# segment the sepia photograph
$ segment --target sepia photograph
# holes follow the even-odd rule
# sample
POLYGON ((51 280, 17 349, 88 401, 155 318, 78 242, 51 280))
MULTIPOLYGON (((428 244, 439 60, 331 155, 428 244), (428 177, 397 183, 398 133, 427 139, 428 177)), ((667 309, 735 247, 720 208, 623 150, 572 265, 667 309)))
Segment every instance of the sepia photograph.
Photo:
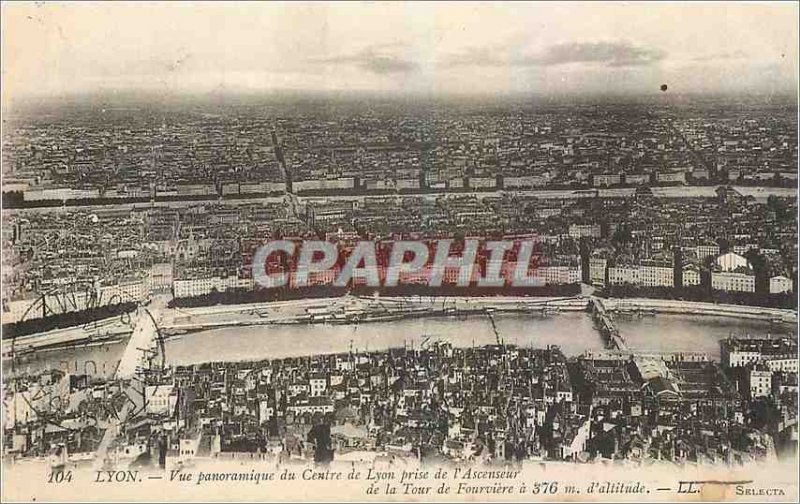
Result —
POLYGON ((798 502, 798 77, 798 2, 422 2, 2 1, 2 273, 0 278, 2 366, 2 501, 7 502, 798 502))

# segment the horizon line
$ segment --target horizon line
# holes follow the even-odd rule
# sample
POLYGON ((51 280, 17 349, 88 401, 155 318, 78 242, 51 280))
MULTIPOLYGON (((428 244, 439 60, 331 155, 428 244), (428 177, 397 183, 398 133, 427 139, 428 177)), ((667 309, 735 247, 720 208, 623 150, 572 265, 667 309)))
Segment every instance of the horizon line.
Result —
POLYGON ((776 99, 784 100, 790 98, 797 102, 800 97, 799 91, 735 90, 698 91, 688 90, 644 90, 637 92, 611 90, 605 91, 574 91, 548 92, 526 91, 482 92, 448 92, 409 90, 397 91, 346 89, 322 89, 316 90, 287 88, 263 90, 246 89, 182 90, 167 91, 142 88, 138 89, 113 89, 41 94, 26 94, 11 98, 4 93, 2 102, 7 106, 38 106, 76 104, 86 102, 116 99, 134 101, 140 100, 149 102, 190 100, 251 99, 255 98, 272 99, 313 99, 326 98, 406 100, 417 99, 421 101, 436 100, 446 101, 451 100, 500 101, 524 99, 556 100, 561 99, 585 100, 600 99, 636 99, 662 97, 663 101, 679 98, 765 98, 769 101, 776 99))

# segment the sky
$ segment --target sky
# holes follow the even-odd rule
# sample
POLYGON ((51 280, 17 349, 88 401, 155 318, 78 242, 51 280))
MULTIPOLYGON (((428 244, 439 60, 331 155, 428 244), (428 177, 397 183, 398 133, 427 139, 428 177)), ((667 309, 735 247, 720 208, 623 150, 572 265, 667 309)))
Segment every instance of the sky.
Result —
POLYGON ((798 82, 798 3, 691 2, 683 3, 395 3, 379 2, 285 3, 117 2, 35 3, 3 2, 2 7, 2 76, 4 102, 23 96, 59 96, 77 93, 139 90, 161 92, 364 91, 392 93, 453 94, 533 94, 654 93, 665 83, 671 92, 754 93, 796 93, 798 82))

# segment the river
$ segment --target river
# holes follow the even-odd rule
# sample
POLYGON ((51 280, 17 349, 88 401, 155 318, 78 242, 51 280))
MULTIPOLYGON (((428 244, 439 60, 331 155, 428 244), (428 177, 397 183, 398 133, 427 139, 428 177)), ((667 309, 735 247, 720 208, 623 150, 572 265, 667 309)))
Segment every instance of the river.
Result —
MULTIPOLYGON (((178 365, 215 361, 251 360, 341 352, 350 350, 371 351, 404 346, 419 348, 425 339, 447 341, 459 347, 493 344, 496 338, 489 319, 484 316, 473 315, 468 317, 432 317, 385 322, 363 323, 359 325, 286 325, 229 327, 186 334, 166 341, 165 350, 168 363, 178 365)), ((753 320, 742 320, 724 317, 673 315, 661 315, 628 319, 617 317, 618 329, 631 349, 646 351, 699 351, 708 353, 715 360, 719 360, 719 340, 734 334, 783 336, 793 334, 794 327, 753 320)), ((500 337, 508 344, 535 347, 558 345, 566 355, 578 355, 587 350, 603 350, 604 344, 589 315, 583 312, 568 312, 550 316, 496 313, 494 317, 500 337)), ((17 369, 31 371, 52 367, 79 373, 95 371, 98 376, 110 377, 124 347, 123 341, 111 344, 42 351, 23 357, 14 364, 17 369)))
MULTIPOLYGON (((382 350, 390 347, 419 346, 428 336, 462 347, 492 344, 497 341, 490 322, 485 316, 471 316, 466 318, 448 317, 427 318, 353 325, 258 326, 216 329, 190 334, 166 343, 167 360, 176 364, 185 364, 215 360, 243 360, 341 352, 347 351, 352 343, 353 350, 382 350)), ((617 325, 630 348, 645 351, 703 351, 715 360, 719 360, 719 340, 728 337, 731 333, 780 336, 792 333, 792 326, 776 326, 766 322, 707 316, 658 315, 627 320, 619 318, 617 325)), ((546 317, 514 314, 494 314, 497 328, 505 343, 522 346, 541 347, 557 344, 566 355, 578 355, 587 350, 603 350, 604 344, 589 315, 581 312, 569 312, 546 317)))

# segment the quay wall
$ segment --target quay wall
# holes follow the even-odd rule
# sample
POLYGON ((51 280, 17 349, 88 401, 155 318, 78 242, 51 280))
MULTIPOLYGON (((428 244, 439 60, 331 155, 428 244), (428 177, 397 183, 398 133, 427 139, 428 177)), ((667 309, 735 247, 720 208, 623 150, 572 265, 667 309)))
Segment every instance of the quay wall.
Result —
POLYGON ((779 320, 784 323, 797 324, 797 312, 791 310, 741 305, 734 305, 684 301, 641 298, 628 298, 622 299, 610 298, 603 300, 606 309, 610 311, 626 311, 649 310, 664 314, 700 315, 730 317, 744 319, 769 320, 779 320))

